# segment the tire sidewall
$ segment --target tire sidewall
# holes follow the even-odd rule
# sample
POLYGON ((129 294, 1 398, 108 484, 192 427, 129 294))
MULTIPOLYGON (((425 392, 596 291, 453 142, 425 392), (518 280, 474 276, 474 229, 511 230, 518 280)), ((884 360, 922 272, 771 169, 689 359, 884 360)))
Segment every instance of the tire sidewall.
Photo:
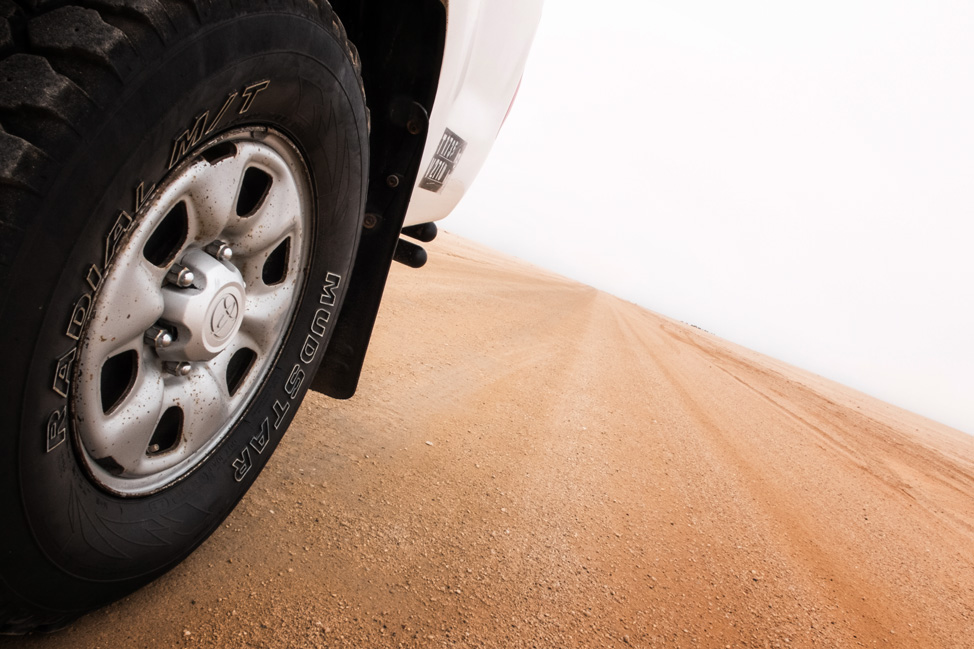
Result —
POLYGON ((296 15, 270 13, 224 20, 193 33, 127 83, 122 94, 84 134, 84 145, 68 154, 39 211, 26 255, 31 267, 16 267, 3 330, 15 343, 11 373, 24 382, 0 397, 10 428, 3 440, 5 485, 0 514, 12 524, 1 545, 5 580, 26 598, 60 610, 89 608, 137 587, 178 563, 220 524, 259 473, 290 422, 322 358, 347 283, 360 230, 367 173, 367 125, 358 79, 341 43, 318 24, 296 15), (137 498, 113 496, 94 484, 78 460, 71 419, 71 364, 80 305, 96 297, 98 278, 140 215, 138 202, 173 169, 221 132, 244 126, 269 126, 287 135, 300 148, 311 173, 316 215, 302 297, 275 363, 243 415, 208 458, 182 480, 157 493, 137 498), (15 492, 6 488, 15 475, 15 492))

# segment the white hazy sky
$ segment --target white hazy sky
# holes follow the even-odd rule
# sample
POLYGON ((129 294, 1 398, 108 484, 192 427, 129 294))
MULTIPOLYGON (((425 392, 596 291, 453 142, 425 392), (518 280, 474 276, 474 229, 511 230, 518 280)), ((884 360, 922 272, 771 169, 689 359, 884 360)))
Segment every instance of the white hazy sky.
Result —
POLYGON ((518 100, 480 177, 444 227, 759 351, 813 371, 974 435, 974 2, 841 0, 816 2, 667 0, 548 0, 518 100))

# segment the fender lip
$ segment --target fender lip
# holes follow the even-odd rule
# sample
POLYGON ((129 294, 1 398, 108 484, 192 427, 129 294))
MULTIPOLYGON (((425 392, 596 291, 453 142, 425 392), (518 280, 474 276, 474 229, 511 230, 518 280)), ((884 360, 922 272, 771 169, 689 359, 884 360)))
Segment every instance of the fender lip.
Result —
POLYGON ((453 0, 449 5, 444 59, 435 101, 430 116, 430 127, 420 168, 428 173, 434 170, 439 147, 449 133, 464 142, 463 160, 454 165, 438 186, 425 186, 420 180, 404 220, 406 226, 439 220, 449 215, 469 188, 482 167, 510 111, 523 78, 525 66, 541 17, 543 0, 453 0))

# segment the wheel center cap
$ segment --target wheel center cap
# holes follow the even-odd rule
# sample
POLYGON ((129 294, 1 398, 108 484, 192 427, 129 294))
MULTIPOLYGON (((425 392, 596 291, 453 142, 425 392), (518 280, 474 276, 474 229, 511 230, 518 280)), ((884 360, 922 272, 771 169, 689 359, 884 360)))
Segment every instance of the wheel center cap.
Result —
POLYGON ((196 278, 191 287, 181 288, 169 285, 163 289, 165 306, 162 319, 177 326, 175 340, 169 347, 157 351, 163 360, 186 361, 206 361, 215 357, 230 345, 239 330, 244 318, 246 299, 245 286, 240 272, 233 265, 215 259, 202 250, 194 249, 185 254, 180 262, 192 270, 196 278))

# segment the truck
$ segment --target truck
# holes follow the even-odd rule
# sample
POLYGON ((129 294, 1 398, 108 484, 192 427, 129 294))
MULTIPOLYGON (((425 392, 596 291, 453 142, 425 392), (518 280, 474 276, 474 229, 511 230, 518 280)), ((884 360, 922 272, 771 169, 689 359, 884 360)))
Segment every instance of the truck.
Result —
POLYGON ((451 213, 482 165, 515 97, 542 9, 538 0, 83 0, 0 0, 0 338, 5 352, 0 380, 0 522, 0 633, 50 631, 135 590, 180 563, 218 527, 262 471, 309 389, 342 400, 354 395, 391 263, 422 266, 438 220, 451 213))

